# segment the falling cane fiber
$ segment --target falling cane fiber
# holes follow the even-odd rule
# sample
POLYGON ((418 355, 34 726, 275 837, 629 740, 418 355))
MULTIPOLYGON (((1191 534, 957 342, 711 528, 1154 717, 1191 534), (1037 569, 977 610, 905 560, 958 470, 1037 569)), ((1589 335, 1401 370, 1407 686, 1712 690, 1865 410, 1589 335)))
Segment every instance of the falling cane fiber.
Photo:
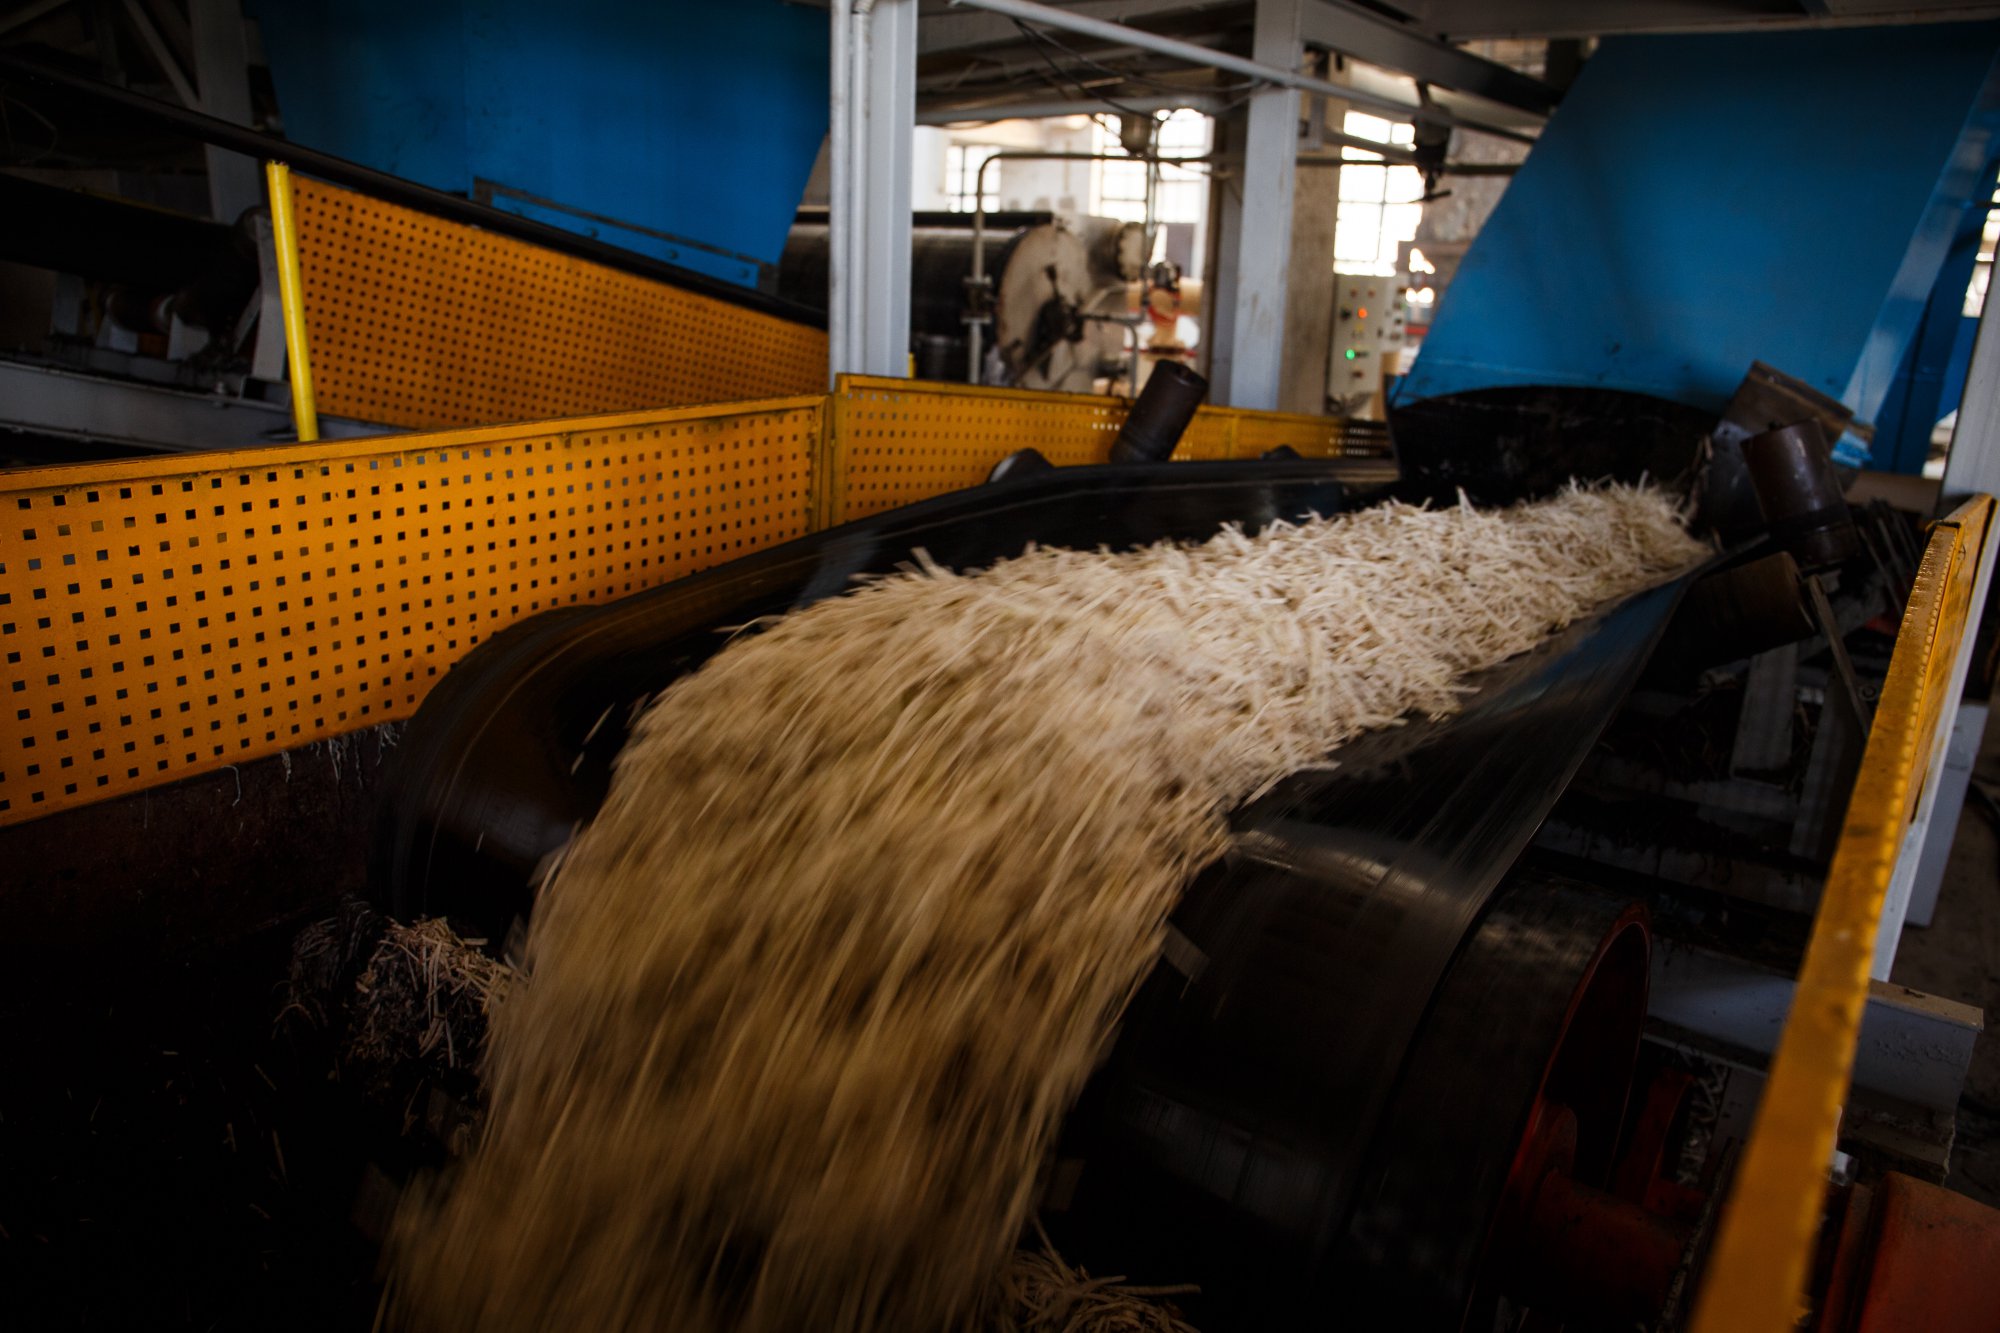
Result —
POLYGON ((1381 508, 1121 553, 1039 549, 972 575, 924 565, 754 628, 649 706, 619 759, 609 797, 542 891, 527 941, 526 976, 496 1013, 487 1060, 490 1117, 478 1148, 452 1174, 406 1201, 391 1259, 394 1321, 423 1330, 937 1330, 981 1327, 1002 1313, 1003 1272, 1032 1211, 1046 1150, 1157 952, 1165 920, 1190 875, 1222 849, 1228 810, 1367 729, 1454 709, 1463 676, 1530 648, 1550 632, 1701 558, 1668 499, 1650 490, 1604 486, 1509 510, 1381 508))

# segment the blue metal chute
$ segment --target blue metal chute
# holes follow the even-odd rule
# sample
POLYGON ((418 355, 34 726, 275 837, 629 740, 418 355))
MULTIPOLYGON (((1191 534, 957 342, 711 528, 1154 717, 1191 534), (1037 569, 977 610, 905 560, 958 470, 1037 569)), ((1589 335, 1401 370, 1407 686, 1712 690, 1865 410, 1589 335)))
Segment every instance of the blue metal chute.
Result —
POLYGON ((263 36, 288 137, 316 149, 752 288, 779 256, 827 125, 829 61, 824 13, 775 0, 744 0, 726 5, 585 0, 554 7, 522 0, 457 0, 413 5, 392 0, 250 0, 263 36))
POLYGON ((1463 261, 1400 396, 1406 401, 1499 386, 1554 385, 1631 390, 1719 413, 1754 360, 1776 366, 1848 405, 1861 423, 1876 423, 1971 204, 1989 197, 2000 112, 2000 23, 1609 39, 1590 61, 1463 261))

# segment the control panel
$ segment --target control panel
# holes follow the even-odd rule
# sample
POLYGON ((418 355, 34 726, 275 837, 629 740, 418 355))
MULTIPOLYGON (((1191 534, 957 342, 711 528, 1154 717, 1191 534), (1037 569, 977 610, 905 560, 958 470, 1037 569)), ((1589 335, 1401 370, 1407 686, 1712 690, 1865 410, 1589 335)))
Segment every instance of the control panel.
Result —
POLYGON ((1385 373, 1394 373, 1396 352, 1405 344, 1407 315, 1401 278, 1336 274, 1334 318, 1327 379, 1328 397, 1341 402, 1368 398, 1380 390, 1385 373))

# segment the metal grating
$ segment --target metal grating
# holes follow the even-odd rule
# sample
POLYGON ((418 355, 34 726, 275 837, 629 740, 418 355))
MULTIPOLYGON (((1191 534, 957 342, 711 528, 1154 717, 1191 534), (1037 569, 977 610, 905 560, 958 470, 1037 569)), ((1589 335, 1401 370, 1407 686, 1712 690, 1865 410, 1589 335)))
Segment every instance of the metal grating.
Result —
POLYGON ((842 376, 835 392, 828 519, 832 522, 848 521, 944 493, 981 484, 997 461, 1020 449, 1033 446, 1059 467, 1104 462, 1125 414, 1122 400, 1097 396, 1049 393, 872 377, 842 376))
POLYGON ((1346 421, 1333 417, 1219 408, 1232 416, 1234 429, 1232 457, 1253 458, 1279 446, 1289 446, 1305 458, 1342 457, 1346 452, 1348 430, 1346 421))
POLYGON ((824 331, 308 179, 294 177, 311 366, 321 412, 421 429, 823 392, 828 356, 824 331))
MULTIPOLYGON (((995 463, 1019 449, 1033 447, 1059 466, 1104 463, 1127 411, 1126 401, 1118 398, 977 387, 945 383, 843 375, 835 391, 825 522, 847 521, 983 482, 995 463)), ((1340 456, 1345 427, 1339 419, 1205 406, 1198 411, 1175 456, 1184 459, 1252 458, 1282 443, 1309 457, 1340 456)))
POLYGON ((176 779, 410 714, 443 670, 498 629, 538 611, 649 588, 808 531, 813 463, 822 442, 823 397, 432 434, 16 472, 0 488, 0 678, 0 825, 176 779))
MULTIPOLYGON (((1184 434, 1175 454, 1176 459, 1205 460, 1220 460, 1235 457, 1235 415, 1227 410, 1205 406, 1199 409, 1184 434)), ((1120 418, 1122 422, 1123 411, 1121 406, 1120 418)))

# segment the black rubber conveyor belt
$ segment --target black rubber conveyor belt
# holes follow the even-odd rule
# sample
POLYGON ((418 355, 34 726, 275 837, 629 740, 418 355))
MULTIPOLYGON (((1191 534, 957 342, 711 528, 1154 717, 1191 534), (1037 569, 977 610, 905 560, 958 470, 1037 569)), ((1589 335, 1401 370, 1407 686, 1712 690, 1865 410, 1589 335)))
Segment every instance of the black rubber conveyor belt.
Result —
MULTIPOLYGON (((1225 1310, 1230 1328, 1294 1328, 1390 1295, 1374 1270, 1387 1258, 1373 1239, 1414 1219, 1367 1212, 1395 1192, 1382 1181, 1383 1135, 1410 1128, 1386 1123, 1383 1113, 1441 980, 1474 925, 1630 689, 1679 600, 1686 579, 1647 591, 1478 676, 1462 713, 1372 733, 1342 748, 1334 770, 1296 775, 1238 814, 1232 851, 1195 881, 1173 918, 1178 939, 1127 1013, 1120 1043, 1071 1122, 1067 1150, 1087 1162, 1085 1211, 1100 1211, 1093 1228, 1121 1236, 1121 1270, 1204 1286, 1203 1310, 1225 1310)), ((1447 1231, 1480 1238, 1514 1151, 1506 1060, 1538 1065, 1547 1049, 1514 1050, 1498 1039, 1521 1015, 1497 992, 1484 1019, 1496 1037, 1447 1104, 1427 1106, 1426 1114, 1505 1122, 1482 1150, 1488 1160, 1445 1163, 1421 1231, 1433 1243, 1447 1231), (1495 1189, 1470 1188, 1483 1172, 1495 1189)), ((1543 928, 1545 963, 1595 946, 1604 923, 1579 914, 1576 938, 1543 928)), ((1435 1327, 1399 1294, 1397 1327, 1435 1327)), ((1424 1298, 1454 1300, 1443 1274, 1424 1298)))
MULTIPOLYGON (((1348 1235, 1377 1234, 1394 1220, 1356 1215, 1357 1197, 1390 1197, 1368 1174, 1370 1154, 1412 1042, 1463 942, 1644 666, 1688 579, 1638 595, 1475 678, 1461 714, 1377 732, 1342 748, 1337 769, 1297 775, 1237 814, 1233 851, 1196 880, 1174 918, 1178 939, 1129 1012, 1116 1051, 1069 1122, 1064 1150, 1087 1160, 1085 1205, 1093 1191, 1164 1267, 1132 1262, 1142 1276, 1214 1287, 1243 1326, 1284 1327, 1342 1306, 1329 1286, 1368 1260, 1348 1235)), ((464 928, 499 940, 531 908, 536 867, 597 809, 635 707, 723 646, 718 630, 841 592, 857 574, 891 571, 921 550, 950 568, 978 568, 1035 544, 1095 547, 1207 538, 1227 522, 1251 527, 1365 503, 1336 459, 1058 469, 959 493, 815 535, 616 603, 543 615, 500 634, 457 665, 423 705, 396 753, 375 848, 376 891, 400 917, 448 913, 464 928)), ((1470 1190, 1464 1209, 1491 1209, 1470 1190)))

